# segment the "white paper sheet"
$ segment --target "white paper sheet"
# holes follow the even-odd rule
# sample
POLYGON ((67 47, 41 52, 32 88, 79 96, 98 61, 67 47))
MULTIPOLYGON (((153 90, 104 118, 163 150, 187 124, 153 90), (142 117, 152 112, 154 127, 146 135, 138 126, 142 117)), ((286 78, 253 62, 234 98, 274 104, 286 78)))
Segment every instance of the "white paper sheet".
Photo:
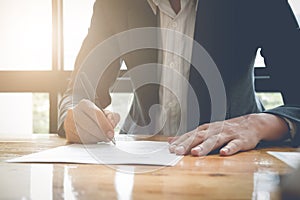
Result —
POLYGON ((300 152, 281 152, 270 151, 266 152, 273 156, 281 160, 290 166, 294 168, 297 168, 300 164, 300 152))
POLYGON ((184 156, 178 156, 174 154, 169 153, 168 146, 168 142, 136 141, 118 141, 116 147, 112 144, 106 143, 102 143, 89 145, 75 144, 64 146, 59 147, 32 154, 9 160, 6 162, 23 162, 30 163, 34 162, 43 163, 43 162, 50 163, 75 163, 98 164, 135 164, 154 165, 173 166, 184 156))

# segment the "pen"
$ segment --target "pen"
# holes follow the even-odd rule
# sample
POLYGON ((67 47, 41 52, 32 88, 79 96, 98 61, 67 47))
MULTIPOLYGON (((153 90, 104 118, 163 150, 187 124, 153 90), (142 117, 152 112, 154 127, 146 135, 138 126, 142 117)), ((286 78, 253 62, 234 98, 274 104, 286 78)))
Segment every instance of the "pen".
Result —
POLYGON ((116 141, 114 136, 111 141, 114 145, 116 145, 116 141))

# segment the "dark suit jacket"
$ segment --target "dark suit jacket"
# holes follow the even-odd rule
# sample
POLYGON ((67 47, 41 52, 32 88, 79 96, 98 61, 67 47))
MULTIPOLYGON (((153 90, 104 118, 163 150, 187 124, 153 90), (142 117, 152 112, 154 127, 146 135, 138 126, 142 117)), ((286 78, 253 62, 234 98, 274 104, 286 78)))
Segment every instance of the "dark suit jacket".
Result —
MULTIPOLYGON (((297 91, 299 81, 300 63, 300 38, 299 27, 286 0, 228 0, 224 1, 218 0, 199 0, 196 19, 194 40, 201 44, 213 59, 216 64, 224 82, 226 94, 226 118, 230 118, 261 111, 254 94, 253 65, 257 49, 261 48, 266 64, 270 69, 271 80, 275 87, 282 93, 285 105, 264 112, 275 114, 289 119, 296 123, 299 131, 300 125, 300 96, 297 91)), ((133 28, 150 27, 159 27, 159 16, 155 16, 146 0, 97 0, 94 6, 94 12, 88 34, 83 43, 77 58, 74 71, 67 90, 60 104, 59 134, 64 135, 62 124, 67 110, 72 102, 74 80, 80 66, 90 51, 103 41, 113 35, 133 28)), ((97 89, 96 105, 103 108, 110 104, 109 87, 114 83, 120 69, 120 59, 125 60, 129 70, 144 63, 157 63, 158 50, 153 49, 142 49, 121 56, 113 62, 100 79, 97 89)), ((154 104, 158 104, 158 85, 146 85, 134 91, 134 99, 130 114, 138 125, 147 125, 150 121, 148 114, 149 108, 154 104)), ((206 122, 220 120, 218 117, 211 118, 210 99, 208 90, 205 82, 195 67, 191 66, 189 81, 197 96, 201 113, 200 119, 196 119, 197 124, 191 124, 187 129, 193 129, 198 125, 206 122)), ((294 142, 300 143, 298 133, 294 142)), ((194 49, 193 58, 197 57, 197 53, 194 49)), ((194 108, 189 108, 190 112, 194 108)))

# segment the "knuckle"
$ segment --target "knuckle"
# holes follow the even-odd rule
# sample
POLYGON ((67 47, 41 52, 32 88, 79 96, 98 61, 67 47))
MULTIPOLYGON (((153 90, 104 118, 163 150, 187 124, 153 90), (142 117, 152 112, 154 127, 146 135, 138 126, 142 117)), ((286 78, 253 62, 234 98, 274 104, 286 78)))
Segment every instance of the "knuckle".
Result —
POLYGON ((205 134, 204 131, 197 131, 194 135, 195 139, 198 140, 203 140, 205 138, 205 134))
POLYGON ((103 110, 104 114, 108 116, 109 115, 115 114, 114 113, 108 110, 103 110))
POLYGON ((115 119, 118 123, 120 120, 121 116, 117 113, 115 113, 114 116, 115 119))
MULTIPOLYGON (((193 131, 186 133, 187 138, 188 137, 192 137, 195 132, 193 131)), ((181 137, 180 136, 180 138, 181 138, 181 137)))
POLYGON ((82 99, 78 104, 79 107, 84 107, 89 105, 90 103, 90 101, 86 99, 82 99))
POLYGON ((88 100, 85 99, 84 99, 80 100, 80 102, 78 104, 79 106, 84 105, 88 102, 85 102, 88 100))
POLYGON ((226 141, 228 141, 234 139, 233 135, 229 133, 223 132, 219 134, 221 135, 220 136, 226 141))
POLYGON ((208 128, 210 124, 209 123, 205 123, 200 126, 198 126, 196 130, 199 131, 207 129, 207 126, 208 128))
POLYGON ((225 137, 221 134, 219 134, 214 137, 216 137, 215 141, 216 139, 216 144, 220 144, 223 143, 224 139, 225 141, 225 137))
POLYGON ((232 141, 231 143, 232 145, 231 146, 232 148, 237 150, 242 149, 243 149, 243 145, 238 141, 234 140, 236 141, 232 141))
POLYGON ((228 135, 234 135, 236 132, 236 128, 230 125, 228 125, 224 128, 224 132, 228 135))

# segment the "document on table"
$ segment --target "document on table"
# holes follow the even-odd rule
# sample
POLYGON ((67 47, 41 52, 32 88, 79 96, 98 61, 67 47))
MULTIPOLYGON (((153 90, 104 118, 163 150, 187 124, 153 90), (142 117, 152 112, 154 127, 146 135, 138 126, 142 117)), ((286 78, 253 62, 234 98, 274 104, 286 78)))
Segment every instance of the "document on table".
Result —
POLYGON ((297 168, 300 164, 300 152, 281 152, 270 151, 266 152, 273 156, 281 160, 290 166, 294 168, 297 168))
POLYGON ((15 162, 30 163, 34 162, 43 163, 74 163, 97 164, 130 164, 153 165, 173 166, 184 156, 178 156, 174 154, 169 153, 168 146, 169 146, 167 142, 138 141, 118 141, 116 146, 112 144, 108 143, 89 144, 87 145, 79 144, 75 144, 63 146, 47 150, 40 152, 27 155, 17 158, 6 161, 9 162, 15 162))

